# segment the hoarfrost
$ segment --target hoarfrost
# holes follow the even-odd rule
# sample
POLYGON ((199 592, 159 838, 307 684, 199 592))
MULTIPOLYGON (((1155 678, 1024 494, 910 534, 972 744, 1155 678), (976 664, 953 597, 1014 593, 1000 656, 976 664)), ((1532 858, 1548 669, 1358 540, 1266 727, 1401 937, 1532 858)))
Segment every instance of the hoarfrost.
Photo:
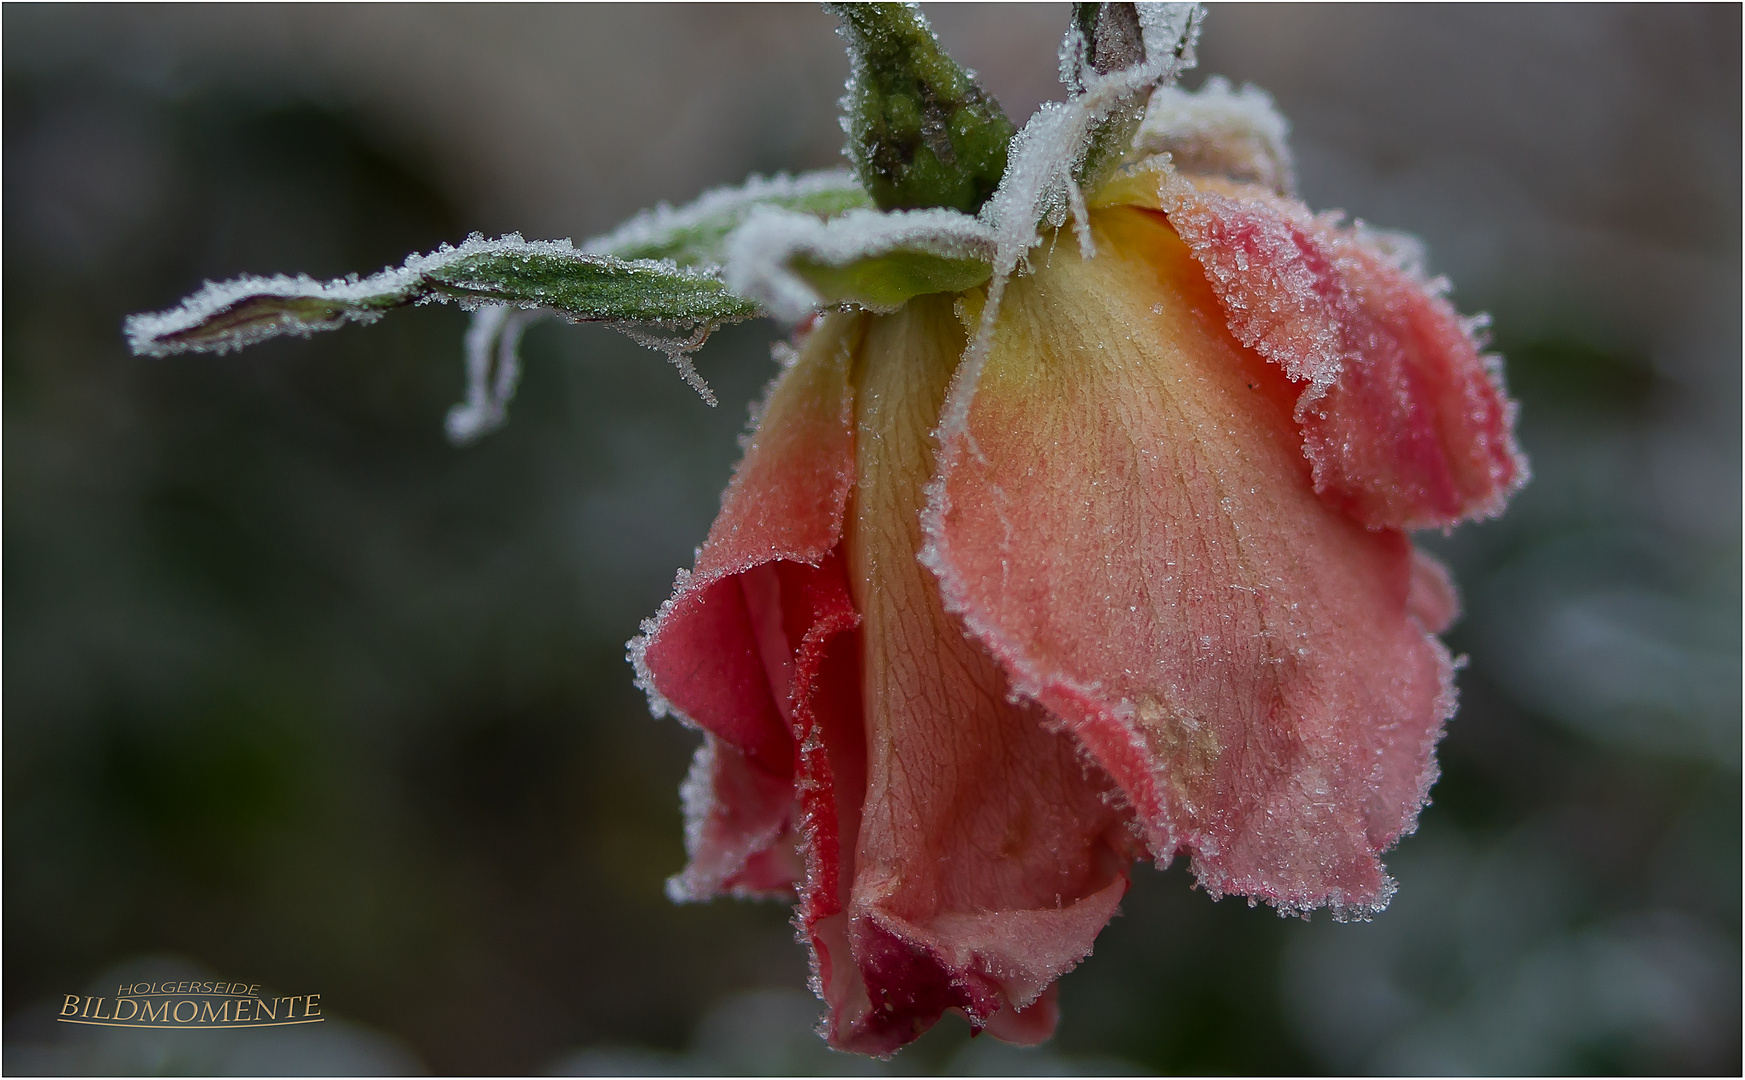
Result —
MULTIPOLYGON (((876 309, 891 309, 890 297, 871 295, 822 296, 818 283, 807 278, 803 263, 839 270, 891 255, 923 256, 939 260, 947 272, 956 264, 993 265, 996 251, 995 235, 987 225, 968 215, 945 209, 882 212, 856 209, 828 221, 780 209, 761 207, 754 209, 726 242, 725 282, 732 291, 762 303, 775 318, 792 324, 834 299, 851 300, 876 309)), ((956 283, 953 292, 969 285, 956 283)))
POLYGON ((840 169, 807 173, 794 177, 783 173, 767 178, 753 175, 743 185, 714 188, 677 210, 664 203, 638 214, 609 233, 584 242, 583 251, 625 258, 669 258, 681 266, 719 266, 726 262, 725 240, 755 209, 763 205, 826 218, 854 209, 872 207, 872 202, 851 172, 840 169))
MULTIPOLYGON (((660 259, 629 258, 576 248, 570 241, 528 241, 513 233, 491 241, 475 233, 461 244, 410 256, 401 267, 322 282, 307 276, 242 277, 205 286, 170 311, 129 316, 124 328, 135 354, 161 356, 185 352, 223 353, 286 334, 305 336, 351 322, 372 323, 394 307, 432 302, 455 302, 476 314, 466 341, 467 390, 465 400, 451 410, 445 422, 450 439, 465 445, 502 425, 519 376, 518 342, 529 323, 547 314, 573 321, 601 321, 669 357, 690 385, 712 406, 716 401, 689 358, 720 325, 759 314, 756 305, 727 291, 716 272, 660 259)), ((843 191, 843 174, 819 174, 811 178, 756 180, 737 192, 738 199, 783 199, 809 206, 843 191)), ((667 234, 646 222, 635 235, 645 244, 685 229, 716 228, 732 208, 734 192, 717 191, 699 201, 709 214, 666 210, 667 234)))
MULTIPOLYGON (((1097 72, 1090 62, 1090 47, 1074 19, 1063 41, 1060 52, 1062 81, 1075 93, 1066 103, 1046 102, 1011 142, 1006 175, 979 215, 994 233, 995 249, 993 275, 977 332, 954 379, 971 388, 979 374, 1005 284, 1040 238, 1039 222, 1059 229, 1071 214, 1082 251, 1087 258, 1094 255, 1080 177, 1095 133, 1121 109, 1131 107, 1134 97, 1173 83, 1197 62, 1194 50, 1204 12, 1197 3, 1141 3, 1135 5, 1145 55, 1141 62, 1105 73, 1097 72)), ((942 435, 962 429, 972 394, 953 392, 949 398, 955 404, 939 425, 942 435)))
POLYGON ((1446 277, 1429 278, 1427 270, 1428 254, 1424 242, 1411 233, 1398 230, 1377 228, 1361 220, 1352 222, 1351 239, 1364 249, 1426 287, 1435 295, 1442 295, 1451 291, 1452 286, 1446 277))
POLYGON ((135 355, 166 356, 188 351, 224 353, 287 333, 306 337, 320 330, 334 329, 348 321, 367 324, 378 320, 387 309, 411 302, 417 276, 404 268, 385 270, 364 280, 355 275, 322 283, 306 275, 245 276, 218 283, 209 281, 175 308, 156 313, 133 314, 125 320, 124 331, 135 355), (217 323, 210 336, 194 337, 197 331, 217 323))
POLYGON ((1243 182, 1259 184, 1285 195, 1295 195, 1294 162, 1288 147, 1289 124, 1265 90, 1248 83, 1237 92, 1223 76, 1211 76, 1197 93, 1164 86, 1154 93, 1133 146, 1140 153, 1169 153, 1175 166, 1186 174, 1223 176, 1243 182))
POLYGON ((1075 93, 1066 103, 1045 103, 1013 140, 1006 177, 981 213, 996 233, 998 252, 995 262, 996 293, 1037 239, 1036 226, 1041 220, 1059 228, 1070 211, 1078 220, 1078 236, 1088 258, 1091 254, 1079 174, 1096 130, 1135 97, 1158 86, 1170 85, 1196 62, 1194 51, 1202 14, 1197 4, 1136 4, 1145 54, 1141 62, 1102 74, 1090 66, 1089 47, 1075 20, 1061 47, 1062 78, 1075 93))
POLYGON ((304 336, 351 322, 372 323, 388 310, 413 303, 456 302, 468 310, 499 304, 520 308, 543 308, 572 321, 648 321, 699 326, 755 316, 756 307, 726 291, 715 274, 665 261, 631 260, 578 250, 568 241, 528 241, 513 233, 491 241, 475 233, 458 246, 444 245, 432 253, 410 255, 403 265, 361 279, 355 275, 322 283, 308 276, 241 277, 220 283, 207 282, 201 290, 165 312, 129 316, 124 328, 135 354, 161 356, 185 352, 226 352, 287 333, 304 336))
POLYGON ((648 324, 629 321, 610 321, 605 324, 628 337, 640 345, 665 354, 678 370, 685 381, 711 408, 719 404, 712 391, 695 367, 692 358, 717 328, 718 324, 705 324, 686 332, 683 328, 668 329, 659 324, 648 324))
POLYGON ((451 408, 446 418, 447 437, 456 445, 466 445, 502 426, 507 419, 507 405, 514 395, 520 378, 519 341, 524 331, 541 313, 495 305, 475 310, 465 341, 465 357, 467 384, 465 400, 451 408), (492 374, 493 357, 495 361, 495 378, 492 374))
MULTIPOLYGON (((725 261, 724 243, 728 235, 757 207, 768 206, 825 218, 872 204, 851 172, 839 168, 798 175, 750 176, 745 183, 714 188, 678 209, 663 202, 630 218, 612 231, 583 242, 581 252, 627 260, 669 260, 680 268, 714 270, 725 261)), ((468 400, 452 410, 448 421, 451 440, 463 445, 502 426, 518 369, 517 343, 526 326, 552 312, 536 310, 522 314, 497 350, 499 381, 509 372, 508 393, 484 393, 490 345, 474 343, 484 319, 500 327, 507 307, 480 308, 468 337, 468 400)), ((711 324, 672 333, 617 319, 606 324, 642 345, 665 354, 692 388, 712 407, 718 402, 696 369, 691 359, 715 327, 711 324)))

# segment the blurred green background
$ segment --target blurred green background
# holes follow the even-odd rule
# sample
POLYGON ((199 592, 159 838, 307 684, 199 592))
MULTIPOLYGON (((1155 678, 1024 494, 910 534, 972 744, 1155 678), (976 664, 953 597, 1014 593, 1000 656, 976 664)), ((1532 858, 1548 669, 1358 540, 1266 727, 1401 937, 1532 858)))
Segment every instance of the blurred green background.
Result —
MULTIPOLYGON (((698 358, 723 405, 707 409, 660 358, 601 328, 537 325, 509 427, 466 451, 445 444, 442 415, 460 397, 463 313, 441 307, 236 356, 135 360, 122 347, 121 320, 237 272, 366 272, 474 230, 584 239, 642 207, 763 172, 837 163, 836 101, 847 66, 829 19, 808 6, 8 6, 4 7, 4 1067, 6 1072, 872 1072, 875 1065, 823 1051, 787 911, 776 905, 671 906, 661 884, 684 861, 676 792, 695 736, 648 715, 621 652, 707 530, 751 399, 774 372, 766 322, 725 330, 698 358), (195 971, 323 997, 331 1024, 273 1032, 160 1034, 55 1025, 61 994, 195 971)), ((1463 310, 1492 312, 1536 475, 1503 520, 1424 540, 1455 565, 1468 609, 1449 642, 1470 656, 1431 808, 1389 860, 1401 893, 1372 925, 1289 920, 1193 891, 1185 868, 1139 872, 1121 916, 1063 985, 1061 1033, 1041 1052, 1015 1052, 947 1020, 883 1072, 1740 1072, 1740 945, 1740 7, 1212 7, 1191 87, 1213 72, 1267 87, 1291 121, 1306 200, 1423 236, 1463 310)), ((1020 121, 1059 90, 1053 58, 1066 8, 930 6, 939 33, 1020 121)))

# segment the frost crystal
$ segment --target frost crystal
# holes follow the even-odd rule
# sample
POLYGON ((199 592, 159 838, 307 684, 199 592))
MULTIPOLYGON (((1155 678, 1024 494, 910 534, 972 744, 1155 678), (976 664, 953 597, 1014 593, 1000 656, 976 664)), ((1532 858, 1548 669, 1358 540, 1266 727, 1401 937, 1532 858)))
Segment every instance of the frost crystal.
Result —
POLYGON ((506 421, 508 403, 514 395, 521 374, 517 346, 526 326, 538 317, 538 313, 494 305, 475 311, 465 342, 467 385, 465 401, 451 408, 446 418, 446 428, 450 440, 457 445, 465 445, 497 429, 506 421), (492 359, 495 358, 495 375, 492 379, 492 359))
MULTIPOLYGON (((852 174, 846 170, 826 170, 790 176, 784 172, 773 177, 752 176, 742 185, 718 187, 677 209, 663 202, 633 217, 608 234, 583 242, 582 252, 626 260, 669 260, 681 268, 714 271, 725 261, 725 239, 756 207, 771 207, 826 218, 872 204, 852 174)), ((490 344, 474 345, 479 333, 495 333, 509 307, 500 305, 478 309, 467 341, 468 401, 452 410, 449 419, 450 438, 460 445, 495 430, 504 422, 515 375, 510 375, 507 394, 487 395, 483 388, 488 360, 477 359, 490 344)), ((633 321, 609 320, 606 324, 645 347, 664 353, 691 387, 712 407, 716 399, 690 359, 716 328, 711 323, 689 328, 657 325, 651 328, 633 321)), ((519 374, 518 342, 522 331, 546 312, 525 312, 497 351, 498 371, 519 374)))
MULTIPOLYGON (((972 387, 982 364, 1005 284, 1039 239, 1038 224, 1045 221, 1057 229, 1073 216, 1082 253, 1089 258, 1093 253, 1081 181, 1087 156, 1100 129, 1117 119, 1117 114, 1133 107, 1134 97, 1171 84, 1196 63, 1194 48, 1203 14, 1197 3, 1143 3, 1135 5, 1144 55, 1140 62, 1103 73, 1091 64, 1091 46, 1075 20, 1061 45, 1061 78, 1074 93, 1067 103, 1046 102, 1012 141, 1006 176, 979 216, 993 231, 996 246, 992 280, 978 331, 955 378, 972 387)), ((969 394, 953 394, 956 406, 942 418, 941 432, 953 431, 963 422, 969 394)))
POLYGON ((584 242, 583 251, 628 259, 667 258, 685 267, 720 266, 726 262, 725 240, 757 207, 771 207, 827 218, 858 208, 871 208, 872 202, 850 171, 832 169, 791 177, 784 173, 770 178, 752 176, 744 185, 715 188, 677 210, 664 203, 636 215, 610 233, 584 242))
POLYGON ((1090 254, 1080 177, 1095 134, 1137 95, 1173 82, 1195 63, 1193 47, 1199 30, 1200 12, 1196 4, 1138 4, 1138 17, 1145 55, 1141 62, 1105 73, 1098 72, 1089 64, 1089 46, 1075 22, 1062 45, 1062 75, 1069 86, 1079 91, 1066 103, 1046 103, 1013 141, 1006 177, 981 214, 997 234, 993 299, 1037 239, 1036 225, 1043 220, 1058 228, 1071 212, 1078 222, 1081 246, 1090 254))
POLYGON ((1283 195, 1294 194, 1294 163, 1287 144, 1289 124, 1264 90, 1249 84, 1234 92, 1227 78, 1212 75, 1197 93, 1164 86, 1153 95, 1133 147, 1141 153, 1169 153, 1176 168, 1190 175, 1213 175, 1266 186, 1283 195))
POLYGON ((276 336, 334 329, 348 321, 371 323, 389 309, 413 303, 454 301, 471 310, 496 303, 519 308, 543 308, 571 321, 629 320, 698 326, 739 320, 758 314, 755 306, 729 293, 714 274, 678 266, 671 261, 631 260, 580 251, 568 241, 528 241, 513 233, 491 241, 475 233, 459 246, 444 245, 430 254, 409 256, 405 263, 360 280, 356 275, 323 283, 307 276, 244 277, 207 285, 177 307, 161 313, 131 316, 124 325, 135 353, 160 356, 184 352, 225 352, 276 336))

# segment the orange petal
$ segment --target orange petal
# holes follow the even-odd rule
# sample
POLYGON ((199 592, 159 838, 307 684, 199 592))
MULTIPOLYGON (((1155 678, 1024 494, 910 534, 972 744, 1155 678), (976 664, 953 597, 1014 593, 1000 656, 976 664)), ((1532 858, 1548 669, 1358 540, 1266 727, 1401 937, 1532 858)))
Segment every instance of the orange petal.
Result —
POLYGON ((1162 180, 1156 201, 1206 272, 1237 338, 1283 368, 1303 388, 1297 410, 1317 492, 1372 527, 1439 527, 1495 515, 1527 477, 1526 464, 1512 436, 1515 406, 1504 391, 1497 359, 1482 356, 1467 326, 1435 286, 1399 265, 1359 230, 1340 228, 1329 218, 1314 218, 1303 205, 1258 188, 1213 182, 1196 185, 1177 174, 1162 180))
POLYGON ((1322 905, 1356 915, 1384 904, 1392 888, 1377 856, 1413 824, 1434 776, 1433 746, 1453 706, 1450 659, 1412 611, 1412 547, 1399 531, 1367 529, 1314 494, 1291 410, 1295 392, 1279 369, 1234 341, 1201 266, 1159 215, 1135 208, 1093 211, 1097 257, 1086 263, 1073 243, 1038 249, 1034 274, 1011 281, 979 376, 955 387, 945 415, 964 417, 945 437, 928 513, 929 563, 940 576, 947 605, 1000 660, 1016 689, 1062 719, 1127 793, 1159 862, 1185 848, 1206 889, 1265 898, 1289 910, 1322 905))
POLYGON ((1132 847, 1103 772, 1081 759, 1072 739, 1049 729, 1049 717, 1034 705, 1014 703, 999 665, 965 637, 960 623, 943 610, 935 581, 916 560, 922 543, 919 517, 934 459, 930 434, 965 339, 948 297, 914 299, 897 314, 871 321, 857 378, 859 480, 845 544, 862 630, 868 781, 846 930, 865 988, 864 997, 834 1012, 826 1028, 834 1046, 868 1053, 887 1054, 925 1030, 947 1009, 962 1010, 975 1026, 1022 1041, 1039 1041, 1052 1031, 1056 1009, 1045 989, 1085 956, 1125 890, 1132 847))

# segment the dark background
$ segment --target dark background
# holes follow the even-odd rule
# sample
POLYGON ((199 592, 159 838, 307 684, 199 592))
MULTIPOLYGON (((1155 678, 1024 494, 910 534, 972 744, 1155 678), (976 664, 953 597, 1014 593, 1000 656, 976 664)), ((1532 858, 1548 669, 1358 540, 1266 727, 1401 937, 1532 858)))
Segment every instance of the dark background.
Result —
MULTIPOLYGON (((241 271, 366 272, 474 230, 584 239, 646 205, 761 172, 835 165, 843 55, 827 18, 810 7, 70 6, 4 6, 4 807, 6 1072, 869 1071, 813 1039, 803 954, 779 905, 671 906, 660 886, 684 861, 676 793, 695 736, 648 716, 621 652, 707 530, 753 395, 773 373, 766 322, 725 330, 698 358, 724 404, 707 409, 657 355, 599 328, 541 324, 525 340, 526 374, 507 429, 464 452, 444 443, 442 415, 461 393, 462 312, 427 308, 310 341, 277 341, 237 356, 135 360, 122 347, 120 321, 241 271), (200 971, 295 993, 320 992, 333 1021, 320 1027, 174 1037, 53 1024, 60 994, 200 971)), ((949 1020, 885 1068, 911 1072, 1738 1072, 1740 1068, 1740 7, 1213 7, 1190 86, 1214 72, 1266 86, 1292 121, 1305 199, 1424 236, 1461 309, 1493 313, 1536 477, 1502 520, 1425 541, 1455 564, 1469 611, 1448 640, 1470 656, 1432 807, 1388 861, 1402 891, 1372 925, 1289 920, 1193 891, 1186 870, 1144 871, 1092 959, 1063 981, 1061 1033, 1041 1052, 1014 1052, 949 1020)), ((1058 88, 1054 58, 1065 6, 928 8, 944 39, 1021 121, 1058 88)))

